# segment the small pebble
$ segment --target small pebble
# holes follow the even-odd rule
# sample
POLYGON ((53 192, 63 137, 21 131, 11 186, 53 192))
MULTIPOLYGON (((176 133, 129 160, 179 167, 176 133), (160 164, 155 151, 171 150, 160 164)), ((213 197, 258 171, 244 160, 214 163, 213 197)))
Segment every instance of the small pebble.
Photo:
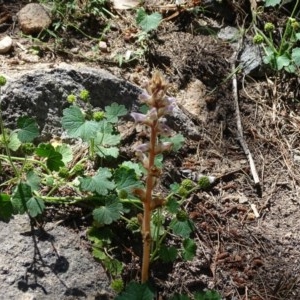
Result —
POLYGON ((100 41, 99 44, 99 48, 101 52, 107 52, 108 50, 107 43, 103 41, 100 41))
POLYGON ((9 36, 5 36, 4 38, 0 40, 0 54, 4 54, 10 51, 12 47, 13 42, 11 38, 9 36))

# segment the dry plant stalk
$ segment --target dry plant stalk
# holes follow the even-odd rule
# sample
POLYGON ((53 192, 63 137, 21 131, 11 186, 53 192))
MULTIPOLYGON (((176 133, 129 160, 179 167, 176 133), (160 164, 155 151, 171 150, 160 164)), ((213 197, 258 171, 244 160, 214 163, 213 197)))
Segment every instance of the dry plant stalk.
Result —
POLYGON ((145 83, 143 87, 146 90, 140 95, 139 99, 141 103, 145 103, 149 108, 147 114, 136 113, 134 112, 130 114, 134 118, 135 122, 145 125, 145 133, 150 137, 149 142, 139 145, 134 149, 136 154, 142 163, 147 172, 145 189, 138 188, 134 190, 135 195, 139 197, 143 203, 142 229, 143 245, 143 253, 141 277, 141 282, 143 283, 147 281, 149 276, 149 270, 152 238, 151 235, 151 214, 154 209, 163 205, 165 200, 163 197, 153 195, 153 191, 158 178, 162 170, 155 165, 155 156, 165 151, 171 150, 172 142, 159 142, 159 136, 168 136, 172 133, 170 129, 166 124, 166 120, 164 117, 172 112, 175 105, 175 99, 167 96, 166 93, 168 85, 161 73, 157 71, 153 74, 152 78, 149 82, 145 83))

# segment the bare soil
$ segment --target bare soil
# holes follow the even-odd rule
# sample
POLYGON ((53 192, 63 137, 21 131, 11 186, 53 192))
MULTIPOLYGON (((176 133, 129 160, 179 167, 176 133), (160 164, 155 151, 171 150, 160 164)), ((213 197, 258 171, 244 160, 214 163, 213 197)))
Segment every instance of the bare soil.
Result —
MULTIPOLYGON (((200 191, 192 195, 186 203, 185 208, 196 225, 197 258, 190 262, 178 261, 162 270, 160 265, 152 265, 151 279, 157 288, 157 299, 166 299, 175 292, 191 294, 204 288, 215 289, 221 293, 223 299, 273 299, 300 300, 300 215, 299 204, 300 164, 299 131, 300 125, 298 79, 291 75, 265 76, 255 79, 238 73, 239 109, 244 138, 252 155, 260 181, 255 186, 247 157, 238 139, 237 118, 232 86, 230 58, 233 53, 231 46, 211 35, 204 34, 199 23, 203 19, 234 26, 240 25, 242 20, 246 20, 243 26, 250 26, 251 20, 248 1, 241 1, 238 5, 230 1, 224 6, 232 12, 227 20, 221 13, 195 14, 187 10, 166 11, 161 7, 168 2, 162 0, 158 7, 146 2, 150 11, 156 10, 163 13, 165 18, 169 18, 150 38, 150 45, 142 59, 118 65, 112 54, 136 48, 134 11, 114 11, 113 27, 104 35, 110 52, 91 51, 94 44, 87 38, 74 32, 72 36, 65 36, 63 45, 56 45, 53 37, 41 43, 22 36, 16 23, 13 29, 13 20, 4 33, 12 35, 15 49, 9 54, 0 57, 2 71, 12 73, 34 68, 42 68, 44 64, 56 66, 59 62, 80 63, 103 68, 134 83, 139 83, 142 78, 149 77, 154 68, 162 69, 171 84, 170 93, 179 98, 179 104, 190 116, 192 121, 201 126, 200 140, 187 139, 184 148, 177 154, 167 158, 166 165, 165 186, 180 179, 181 169, 189 169, 193 171, 218 177, 220 181, 209 191, 200 191), (30 57, 28 49, 34 46, 39 48, 39 54, 30 57), (80 53, 72 52, 75 47, 82 49, 80 53)), ((127 265, 123 275, 126 281, 137 278, 140 264, 138 253, 132 253, 124 248, 123 252, 127 265)), ((4 1, 0 8, 13 17, 26 1, 4 1)), ((89 19, 101 29, 104 25, 98 20, 89 19)), ((278 16, 272 11, 275 21, 278 16)))

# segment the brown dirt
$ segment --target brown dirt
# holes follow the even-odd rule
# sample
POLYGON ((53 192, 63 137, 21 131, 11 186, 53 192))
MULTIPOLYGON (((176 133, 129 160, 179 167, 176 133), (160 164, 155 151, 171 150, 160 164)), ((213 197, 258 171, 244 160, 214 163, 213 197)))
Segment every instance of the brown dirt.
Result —
MULTIPOLYGON (((143 77, 148 77, 154 68, 162 69, 172 84, 170 92, 179 98, 183 109, 188 110, 192 120, 201 125, 201 140, 187 140, 185 146, 176 157, 169 157, 166 164, 168 174, 178 174, 174 168, 181 169, 187 168, 221 178, 211 191, 194 193, 188 200, 185 207, 196 226, 197 258, 190 262, 179 261, 166 267, 167 273, 160 270, 160 266, 152 266, 152 279, 158 288, 158 299, 165 299, 175 291, 189 294, 207 287, 218 290, 225 299, 300 299, 300 216, 299 203, 300 166, 299 132, 300 122, 298 96, 298 79, 291 76, 267 77, 256 80, 238 75, 240 113, 244 137, 252 154, 260 180, 259 188, 254 185, 247 158, 237 138, 237 127, 231 80, 225 80, 230 73, 230 65, 228 61, 232 54, 230 46, 209 35, 198 34, 194 29, 202 15, 198 16, 183 12, 163 24, 159 31, 151 37, 149 50, 143 59, 119 66, 112 58, 112 54, 136 48, 135 39, 127 36, 135 32, 133 12, 115 12, 119 17, 113 21, 115 30, 108 31, 105 39, 110 46, 110 53, 91 52, 91 42, 83 37, 71 37, 63 48, 55 49, 53 40, 42 43, 21 37, 17 26, 12 33, 15 43, 14 52, 0 58, 2 67, 9 71, 39 67, 46 63, 55 65, 60 62, 83 63, 101 67, 136 83, 143 77), (25 49, 29 49, 33 45, 38 45, 40 52, 37 62, 22 58, 25 49), (82 54, 72 54, 71 48, 83 47, 82 54), (260 217, 256 217, 252 207, 257 209, 260 217)), ((123 273, 126 279, 134 279, 138 271, 138 258, 127 253, 128 269, 123 273)), ((21 1, 9 4, 5 2, 1 7, 13 15, 21 8, 21 1)), ((241 20, 247 5, 238 7, 227 1, 236 9, 234 22, 241 20)), ((218 16, 210 15, 211 20, 218 20, 218 16)))

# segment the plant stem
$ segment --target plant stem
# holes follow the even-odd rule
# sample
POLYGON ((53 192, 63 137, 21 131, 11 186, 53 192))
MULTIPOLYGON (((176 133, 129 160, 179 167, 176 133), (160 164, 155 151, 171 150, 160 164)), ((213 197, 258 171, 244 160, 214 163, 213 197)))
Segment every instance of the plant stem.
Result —
POLYGON ((34 163, 39 164, 50 176, 51 174, 51 172, 44 163, 38 160, 25 158, 21 157, 17 157, 9 155, 4 155, 0 154, 0 159, 6 160, 13 164, 13 161, 16 160, 21 161, 25 161, 34 163))
POLYGON ((291 26, 290 27, 291 23, 290 18, 293 18, 299 3, 299 0, 297 0, 297 1, 290 16, 286 25, 284 33, 281 39, 281 41, 279 49, 279 53, 281 56, 282 52, 281 54, 282 50, 282 47, 285 45, 286 41, 286 36, 288 32, 289 31, 291 26))
POLYGON ((149 157, 148 173, 146 181, 146 196, 145 200, 143 204, 144 208, 143 221, 142 227, 143 241, 143 254, 142 267, 141 282, 144 283, 148 280, 149 274, 150 255, 151 249, 151 226, 150 228, 151 220, 151 210, 152 196, 152 192, 154 185, 154 177, 152 171, 155 167, 155 152, 157 136, 156 126, 157 124, 157 120, 151 127, 150 144, 149 157))

